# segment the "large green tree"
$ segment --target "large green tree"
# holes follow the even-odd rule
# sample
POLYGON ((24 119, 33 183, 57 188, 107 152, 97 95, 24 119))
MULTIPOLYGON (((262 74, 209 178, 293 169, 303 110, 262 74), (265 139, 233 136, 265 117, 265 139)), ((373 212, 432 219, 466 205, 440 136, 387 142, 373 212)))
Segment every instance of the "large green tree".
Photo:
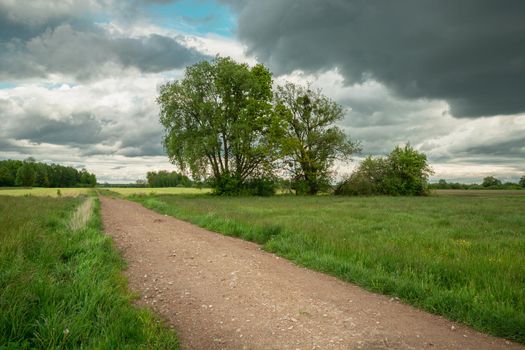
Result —
POLYGON ((259 64, 252 67, 238 63, 229 58, 218 57, 211 62, 203 61, 187 68, 183 79, 165 84, 161 89, 157 101, 160 107, 160 120, 165 129, 164 145, 171 161, 179 166, 183 171, 189 168, 195 180, 212 175, 215 189, 218 193, 234 193, 250 180, 271 173, 271 167, 279 149, 278 144, 281 125, 272 108, 272 77, 267 68, 259 64))
POLYGON ((15 182, 17 186, 32 187, 35 181, 36 173, 34 169, 33 164, 28 162, 24 162, 24 164, 18 169, 15 182))
POLYGON ((359 150, 358 143, 350 140, 340 128, 334 124, 345 116, 342 107, 324 95, 319 91, 291 83, 287 83, 283 86, 279 86, 275 94, 276 112, 285 122, 285 133, 282 139, 282 149, 284 156, 285 164, 292 173, 293 185, 297 193, 315 195, 332 180, 330 170, 336 160, 348 160, 350 156, 359 150))
POLYGON ((499 186, 503 183, 501 181, 493 176, 488 176, 483 179, 482 186, 485 187, 499 186))

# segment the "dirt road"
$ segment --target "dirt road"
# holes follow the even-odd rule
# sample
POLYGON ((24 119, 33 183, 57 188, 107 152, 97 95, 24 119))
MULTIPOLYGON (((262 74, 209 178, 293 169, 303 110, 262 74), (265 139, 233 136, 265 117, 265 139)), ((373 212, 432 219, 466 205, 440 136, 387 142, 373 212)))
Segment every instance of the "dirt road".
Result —
POLYGON ((152 212, 133 202, 101 197, 103 222, 106 232, 112 236, 129 264, 126 274, 129 278, 130 288, 141 294, 138 304, 150 306, 162 315, 178 332, 182 349, 429 349, 524 349, 525 347, 496 338, 486 336, 467 328, 415 309, 386 296, 376 295, 332 277, 298 267, 283 259, 260 250, 258 245, 214 233, 179 220, 152 212))

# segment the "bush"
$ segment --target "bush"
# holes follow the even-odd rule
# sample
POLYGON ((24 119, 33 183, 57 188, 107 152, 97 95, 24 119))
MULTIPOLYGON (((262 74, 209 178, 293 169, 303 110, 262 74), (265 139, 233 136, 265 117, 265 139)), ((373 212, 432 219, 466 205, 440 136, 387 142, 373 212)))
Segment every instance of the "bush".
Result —
POLYGON ((369 156, 362 162, 357 170, 349 178, 338 185, 335 190, 335 194, 340 195, 365 195, 388 194, 387 186, 386 182, 388 167, 387 159, 383 158, 373 158, 369 156))
POLYGON ((488 176, 483 179, 482 186, 485 187, 492 187, 501 186, 502 184, 500 180, 492 176, 488 176))
POLYGON ((340 195, 425 195, 428 191, 428 178, 432 171, 428 165, 426 155, 415 150, 409 145, 402 147, 397 146, 386 158, 380 157, 376 158, 368 157, 363 161, 355 172, 350 177, 339 184, 335 190, 335 194, 340 195))
POLYGON ((276 193, 277 184, 275 180, 269 177, 252 178, 243 182, 239 178, 225 174, 217 179, 213 179, 212 182, 213 193, 219 195, 232 196, 241 195, 270 196, 276 193))

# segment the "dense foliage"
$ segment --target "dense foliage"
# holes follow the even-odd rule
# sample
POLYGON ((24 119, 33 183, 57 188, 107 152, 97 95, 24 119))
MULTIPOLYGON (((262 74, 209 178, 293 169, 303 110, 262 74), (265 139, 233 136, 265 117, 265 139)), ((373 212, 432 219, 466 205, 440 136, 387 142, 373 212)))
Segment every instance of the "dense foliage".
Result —
POLYGON ((79 171, 72 167, 63 166, 56 164, 49 164, 36 162, 31 157, 24 161, 14 160, 6 160, 0 161, 0 186, 10 187, 12 186, 33 187, 94 187, 96 184, 96 176, 83 169, 79 171))
POLYGON ((182 170, 189 169, 194 179, 202 179, 211 174, 214 190, 220 194, 236 194, 254 178, 267 177, 271 174, 272 163, 278 148, 276 134, 279 130, 279 121, 272 112, 272 81, 271 74, 263 65, 256 65, 251 68, 244 64, 239 64, 228 58, 218 58, 211 62, 203 61, 187 68, 184 79, 164 85, 157 100, 160 106, 160 120, 166 131, 164 142, 170 160, 178 165, 182 170))
POLYGON ((190 178, 180 173, 173 171, 174 172, 162 171, 156 172, 147 172, 147 183, 149 187, 192 187, 193 183, 190 178))
POLYGON ((498 179, 493 176, 488 176, 483 179, 482 186, 485 187, 489 187, 498 186, 502 185, 502 182, 498 179))
POLYGON ((367 157, 350 177, 338 185, 334 194, 343 195, 423 195, 427 193, 428 189, 428 179, 432 171, 427 162, 426 155, 417 151, 410 144, 403 147, 397 147, 386 157, 367 157))
POLYGON ((283 150, 283 162, 290 172, 292 180, 292 187, 297 193, 314 195, 330 186, 331 176, 330 170, 335 160, 348 160, 351 155, 359 150, 358 145, 350 140, 340 128, 333 124, 342 119, 344 115, 342 107, 322 94, 319 90, 314 90, 289 83, 283 86, 279 86, 275 95, 276 111, 284 123, 284 132, 281 141, 281 146, 283 150))

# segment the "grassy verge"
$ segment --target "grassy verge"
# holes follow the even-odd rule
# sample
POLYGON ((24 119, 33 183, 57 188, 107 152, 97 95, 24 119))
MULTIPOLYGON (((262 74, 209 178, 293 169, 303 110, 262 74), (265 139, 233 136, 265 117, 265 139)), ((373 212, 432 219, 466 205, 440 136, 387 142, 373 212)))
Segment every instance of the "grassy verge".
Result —
POLYGON ((525 196, 431 197, 390 197, 336 198, 328 196, 311 198, 284 196, 268 198, 225 198, 210 196, 174 196, 158 195, 131 197, 147 207, 162 213, 175 216, 220 233, 239 237, 263 244, 264 249, 278 254, 304 266, 337 276, 344 280, 356 283, 372 291, 392 295, 423 309, 472 326, 481 331, 525 343, 525 214, 525 196))
POLYGON ((178 349, 175 334, 167 329, 148 311, 132 306, 133 297, 127 289, 127 281, 121 273, 124 263, 113 246, 110 238, 101 232, 98 201, 90 199, 91 204, 81 204, 85 198, 17 197, 5 196, 0 203, 0 349, 31 349, 35 348, 56 349, 178 349))

